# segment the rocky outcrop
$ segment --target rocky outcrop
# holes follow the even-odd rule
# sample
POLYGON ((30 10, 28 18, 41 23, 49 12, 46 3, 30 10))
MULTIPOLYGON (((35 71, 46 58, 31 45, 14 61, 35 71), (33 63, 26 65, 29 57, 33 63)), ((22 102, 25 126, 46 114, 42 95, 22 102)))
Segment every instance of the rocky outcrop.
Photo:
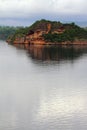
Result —
POLYGON ((40 44, 38 45, 61 45, 59 44, 64 45, 79 45, 77 44, 83 45, 87 45, 87 40, 79 40, 78 40, 81 34, 81 38, 84 39, 84 34, 86 38, 87 39, 87 32, 82 29, 73 23, 71 24, 63 24, 59 22, 55 22, 54 20, 54 22, 43 20, 35 22, 32 26, 31 25, 28 31, 27 29, 27 33, 24 32, 26 32, 25 30, 19 31, 18 35, 17 33, 11 38, 6 41, 10 43, 12 42, 14 44, 25 44, 26 46, 34 44, 36 45, 40 44), (82 31, 82 35, 81 33, 80 31, 82 31), (79 33, 79 35, 76 34, 79 33), (74 38, 73 36, 74 34, 74 38), (76 35, 78 36, 75 36, 76 35))
MULTIPOLYGON (((28 34, 24 37, 17 37, 14 41, 13 43, 16 44, 44 44, 42 45, 47 44, 53 44, 49 42, 46 42, 43 37, 44 34, 47 34, 51 31, 52 25, 48 23, 46 26, 45 30, 43 29, 38 29, 34 31, 32 30, 30 30, 28 34)), ((58 28, 60 29, 57 29, 51 32, 52 34, 57 33, 55 34, 60 34, 64 32, 65 30, 62 28, 58 28)), ((10 42, 10 40, 7 41, 10 42)))

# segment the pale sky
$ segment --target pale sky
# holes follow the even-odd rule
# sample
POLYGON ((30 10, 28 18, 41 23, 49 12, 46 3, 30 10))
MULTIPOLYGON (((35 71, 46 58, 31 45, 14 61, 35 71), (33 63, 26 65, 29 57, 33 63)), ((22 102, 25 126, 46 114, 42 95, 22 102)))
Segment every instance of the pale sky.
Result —
POLYGON ((74 21, 72 22, 79 21, 87 21, 87 0, 0 0, 0 25, 17 25, 19 26, 24 25, 24 26, 32 24, 32 22, 33 22, 40 19, 56 20, 59 21, 74 21))

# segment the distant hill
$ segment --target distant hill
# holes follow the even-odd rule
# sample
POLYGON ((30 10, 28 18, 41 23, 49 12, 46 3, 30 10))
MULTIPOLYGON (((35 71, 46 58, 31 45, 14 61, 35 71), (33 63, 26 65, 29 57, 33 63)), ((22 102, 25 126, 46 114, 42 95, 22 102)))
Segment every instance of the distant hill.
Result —
POLYGON ((27 44, 25 43, 31 44, 29 43, 35 44, 39 44, 54 43, 58 44, 59 43, 68 42, 68 43, 72 42, 76 40, 87 40, 87 30, 83 28, 80 27, 74 23, 66 23, 66 24, 59 22, 61 21, 56 22, 58 21, 50 21, 43 19, 39 21, 37 21, 34 23, 29 27, 25 27, 25 28, 23 27, 19 29, 17 29, 15 33, 13 34, 15 35, 9 36, 8 41, 14 43, 22 43, 27 44))
POLYGON ((2 40, 6 40, 10 34, 11 35, 12 35, 16 32, 17 28, 18 27, 14 27, 4 26, 0 26, 0 39, 2 40))

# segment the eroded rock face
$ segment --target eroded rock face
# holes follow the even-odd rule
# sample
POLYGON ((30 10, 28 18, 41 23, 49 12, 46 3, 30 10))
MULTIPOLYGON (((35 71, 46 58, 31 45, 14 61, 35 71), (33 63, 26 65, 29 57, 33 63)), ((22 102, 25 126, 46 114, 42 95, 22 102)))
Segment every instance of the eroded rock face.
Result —
MULTIPOLYGON (((32 26, 29 27, 31 28, 28 28, 27 32, 26 29, 20 31, 19 29, 19 33, 16 34, 18 35, 14 35, 12 39, 13 44, 24 44, 31 45, 29 44, 34 44, 38 45, 36 44, 42 45, 47 44, 45 45, 50 44, 52 45, 57 44, 66 45, 67 43, 67 45, 71 44, 69 45, 73 44, 76 45, 74 44, 79 44, 84 45, 82 44, 87 44, 87 40, 85 41, 77 40, 72 40, 73 39, 70 35, 70 39, 69 37, 69 33, 71 34, 71 30, 77 29, 77 31, 79 27, 75 26, 77 25, 71 24, 63 24, 59 22, 57 22, 53 21, 55 22, 43 20, 35 22, 32 26), (66 35, 67 30, 70 31, 70 33, 69 31, 66 35), (62 36, 62 33, 64 33, 64 36, 62 36), (57 34, 57 36, 54 35, 57 34), (27 33, 24 33, 25 32, 27 33)), ((7 42, 11 42, 11 38, 7 40, 7 42)), ((75 39, 79 39, 80 38, 75 36, 75 38, 75 39)))
POLYGON ((47 32, 48 34, 51 30, 51 24, 47 24, 47 32))
POLYGON ((24 44, 45 44, 45 41, 43 37, 41 36, 44 34, 46 34, 50 32, 51 28, 51 24, 47 24, 46 29, 47 30, 41 29, 37 29, 36 31, 30 30, 30 31, 26 36, 21 38, 17 38, 14 40, 14 44, 19 44, 17 43, 24 44))
POLYGON ((46 42, 43 37, 44 34, 52 33, 52 34, 56 33, 59 34, 64 32, 65 30, 61 25, 60 28, 53 30, 52 27, 51 23, 44 23, 46 24, 42 24, 40 25, 39 23, 39 27, 38 25, 34 30, 30 30, 26 36, 21 38, 17 38, 14 40, 14 44, 19 44, 17 43, 24 44, 46 44, 46 42))

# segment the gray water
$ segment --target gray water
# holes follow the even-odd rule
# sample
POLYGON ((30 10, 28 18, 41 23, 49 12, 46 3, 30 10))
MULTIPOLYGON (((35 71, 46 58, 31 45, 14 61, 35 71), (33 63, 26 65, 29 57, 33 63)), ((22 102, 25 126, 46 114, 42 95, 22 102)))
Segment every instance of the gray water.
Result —
POLYGON ((54 47, 32 47, 27 50, 12 46, 3 41, 0 41, 0 130, 87 130, 87 47, 70 47, 67 49, 66 47, 62 48, 54 47))

